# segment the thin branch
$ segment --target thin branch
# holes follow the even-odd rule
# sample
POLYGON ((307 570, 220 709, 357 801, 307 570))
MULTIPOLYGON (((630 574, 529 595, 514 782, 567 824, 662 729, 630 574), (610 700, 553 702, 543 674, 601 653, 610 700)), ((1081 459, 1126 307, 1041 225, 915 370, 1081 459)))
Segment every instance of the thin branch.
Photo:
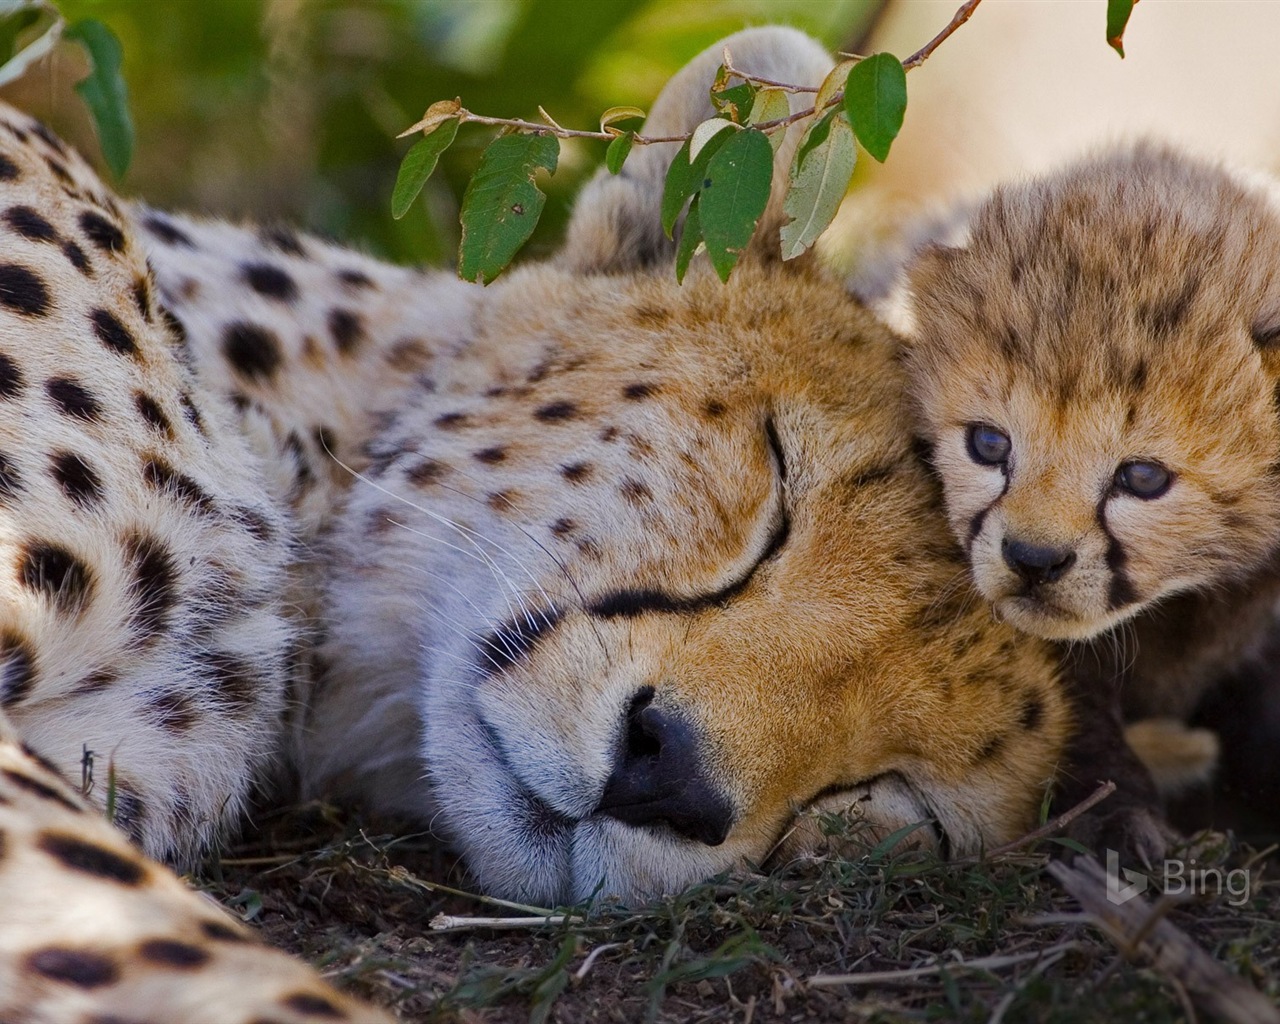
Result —
POLYGON ((563 915, 551 915, 544 917, 472 917, 448 915, 441 913, 432 918, 428 926, 432 932, 455 932, 481 929, 488 930, 526 930, 548 926, 559 926, 570 920, 580 920, 563 915))
POLYGON ((919 979, 947 971, 964 970, 992 971, 1024 963, 1062 955, 1075 950, 1093 948, 1090 944, 1076 939, 1045 948, 1020 953, 938 963, 918 968, 890 971, 827 975, 815 975, 806 980, 806 985, 810 987, 829 987, 845 985, 864 985, 909 984, 919 979))
POLYGON ((905 70, 910 70, 923 64, 939 45, 951 35, 970 18, 982 0, 966 0, 958 10, 948 25, 922 48, 902 62, 905 70))
POLYGON ((799 86, 751 74, 740 70, 733 65, 729 48, 725 46, 722 63, 727 74, 740 79, 791 93, 803 93, 814 94, 818 92, 819 86, 799 86))
POLYGON ((1018 839, 986 852, 987 859, 1010 853, 1062 831, 1066 826, 1115 792, 1116 783, 1109 781, 1102 784, 1087 798, 1048 822, 1018 839))
MULTIPOLYGON (((531 134, 550 135, 564 139, 578 138, 610 142, 622 133, 616 130, 578 130, 561 127, 540 105, 539 112, 548 123, 540 123, 517 118, 505 118, 480 115, 461 107, 455 114, 459 123, 473 123, 515 130, 531 134)), ((910 71, 924 63, 939 45, 969 19, 982 0, 966 0, 947 26, 923 47, 903 62, 904 69, 910 71)), ((843 103, 844 93, 840 91, 833 94, 820 109, 814 105, 781 118, 750 126, 767 134, 826 111, 843 103)), ((818 87, 796 85, 746 73, 733 67, 726 51, 725 68, 729 73, 744 80, 793 93, 817 93, 818 87)), ((692 137, 692 131, 682 134, 659 136, 633 135, 633 144, 641 146, 664 143, 684 143, 692 137)), ((410 134, 411 129, 401 134, 410 134)))

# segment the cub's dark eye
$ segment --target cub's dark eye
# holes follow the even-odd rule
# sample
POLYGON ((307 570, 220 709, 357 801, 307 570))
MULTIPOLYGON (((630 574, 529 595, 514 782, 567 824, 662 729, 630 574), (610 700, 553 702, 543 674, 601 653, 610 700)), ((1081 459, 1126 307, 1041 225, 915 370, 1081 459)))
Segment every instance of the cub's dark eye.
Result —
POLYGON ((1115 485, 1118 489, 1141 499, 1150 500, 1158 498, 1167 492, 1173 480, 1173 474, 1159 463, 1136 461, 1122 464, 1115 473, 1115 485))
POLYGON ((1012 446, 1010 438, 1006 434, 994 427, 984 424, 970 424, 967 433, 967 446, 970 457, 976 462, 983 465, 1001 465, 1007 462, 1012 446))

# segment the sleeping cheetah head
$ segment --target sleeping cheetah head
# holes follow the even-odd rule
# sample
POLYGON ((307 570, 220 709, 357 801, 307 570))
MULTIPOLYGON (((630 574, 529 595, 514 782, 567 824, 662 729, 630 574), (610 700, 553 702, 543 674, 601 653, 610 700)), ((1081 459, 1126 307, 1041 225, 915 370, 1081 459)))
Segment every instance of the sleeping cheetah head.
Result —
POLYGON ((1055 639, 1085 638, 1103 631, 1168 595, 1245 577, 1259 568, 1280 543, 1280 431, 1275 410, 1280 368, 1280 219, 1267 194, 1217 167, 1148 143, 1091 159, 1045 179, 998 189, 972 216, 957 240, 926 246, 909 271, 908 362, 917 404, 943 481, 951 528, 967 550, 978 587, 1004 618, 1027 632, 1055 639))
MULTIPOLYGON (((581 199, 566 249, 555 262, 516 270, 489 288, 466 291, 456 335, 440 340, 413 393, 368 448, 368 463, 329 542, 328 662, 301 733, 309 787, 429 819, 454 839, 485 890, 545 904, 581 900, 597 892, 639 899, 802 845, 793 831, 802 808, 855 809, 882 830, 920 822, 922 841, 956 855, 1010 838, 1029 825, 1059 755, 1069 719, 1049 651, 994 621, 969 592, 963 554, 949 539, 936 491, 911 444, 893 338, 830 276, 811 265, 749 253, 726 287, 700 266, 678 287, 656 226, 663 171, 672 154, 646 148, 615 178, 598 179, 581 199)), ((735 60, 767 76, 820 81, 830 61, 811 41, 783 29, 731 38, 735 60)), ((695 124, 721 50, 716 46, 677 79, 653 109, 652 132, 695 124)), ((440 311, 422 307, 423 330, 441 321, 440 311)))

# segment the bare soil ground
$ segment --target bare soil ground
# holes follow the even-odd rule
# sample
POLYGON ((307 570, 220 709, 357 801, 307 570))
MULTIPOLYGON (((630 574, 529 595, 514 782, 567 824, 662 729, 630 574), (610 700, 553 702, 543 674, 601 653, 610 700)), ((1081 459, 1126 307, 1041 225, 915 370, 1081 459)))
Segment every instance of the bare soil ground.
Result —
MULTIPOLYGON (((894 854, 874 847, 857 856, 816 858, 764 873, 721 877, 643 908, 580 907, 556 923, 512 924, 518 912, 466 892, 469 882, 459 865, 426 837, 397 838, 390 823, 363 823, 326 807, 307 806, 264 817, 258 833, 207 867, 197 884, 259 928, 268 941, 309 959, 338 984, 390 1008, 405 1021, 514 1022, 797 1022, 802 1021, 1169 1022, 1213 1019, 1196 988, 1223 989, 1235 974, 1274 1005, 1280 998, 1280 890, 1275 861, 1236 844, 1198 853, 1198 868, 1249 869, 1248 898, 1221 891, 1135 903, 1145 936, 1109 937, 1050 876, 1048 843, 982 862, 946 864, 918 852, 894 854), (1183 967, 1154 959, 1149 927, 1159 917, 1222 964, 1222 977, 1190 978, 1183 967), (460 919, 439 931, 439 914, 460 919)), ((1231 876, 1237 894, 1244 876, 1231 876)))

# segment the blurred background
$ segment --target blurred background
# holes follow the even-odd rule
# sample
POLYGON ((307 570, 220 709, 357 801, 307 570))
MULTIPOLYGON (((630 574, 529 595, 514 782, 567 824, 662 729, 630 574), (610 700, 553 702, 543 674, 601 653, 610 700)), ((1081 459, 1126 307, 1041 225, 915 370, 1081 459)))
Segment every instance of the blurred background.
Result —
MULTIPOLYGON (((137 136, 133 163, 120 188, 155 204, 236 217, 287 220, 402 262, 446 263, 455 257, 458 199, 492 132, 479 126, 465 127, 412 212, 398 223, 390 217, 390 198, 400 157, 413 140, 395 140, 435 100, 460 96, 469 110, 499 116, 536 118, 539 103, 563 125, 595 129, 600 112, 615 104, 647 105, 671 74, 702 48, 745 24, 784 21, 806 29, 834 48, 855 42, 882 4, 875 0, 214 0, 56 0, 67 20, 90 16, 105 22, 120 38, 137 136)), ((52 56, 2 95, 41 117, 93 159, 98 154, 88 116, 72 87, 86 72, 79 48, 62 43, 52 56)), ((535 255, 559 239, 574 192, 604 157, 604 143, 565 143, 539 231, 524 256, 535 255)))
MULTIPOLYGON (((456 251, 458 198, 491 132, 466 127, 410 215, 396 223, 388 206, 399 158, 410 143, 393 138, 435 100, 459 96, 472 111, 505 116, 534 116, 540 103, 564 125, 593 128, 600 112, 616 103, 647 106, 666 79, 700 49, 748 23, 783 22, 805 29, 833 48, 911 53, 947 23, 960 0, 58 0, 66 18, 95 17, 109 25, 121 40, 137 135, 134 162, 119 189, 161 205, 226 216, 286 220, 401 262, 448 263, 456 251)), ((923 206, 976 193, 1000 178, 1048 166, 1101 141, 1139 132, 1177 138, 1191 146, 1267 169, 1280 169, 1280 76, 1272 50, 1280 34, 1280 3, 1257 0, 1145 0, 1134 9, 1123 62, 1104 44, 1105 0, 986 0, 969 21, 909 78, 910 103, 903 132, 884 168, 864 156, 827 251, 851 261, 864 240, 888 233, 923 206)), ((72 89, 86 68, 80 50, 65 44, 2 95, 45 119, 101 165, 86 110, 72 89)), ((539 232, 523 258, 545 251, 559 239, 574 191, 603 157, 603 143, 565 144, 539 232)))

